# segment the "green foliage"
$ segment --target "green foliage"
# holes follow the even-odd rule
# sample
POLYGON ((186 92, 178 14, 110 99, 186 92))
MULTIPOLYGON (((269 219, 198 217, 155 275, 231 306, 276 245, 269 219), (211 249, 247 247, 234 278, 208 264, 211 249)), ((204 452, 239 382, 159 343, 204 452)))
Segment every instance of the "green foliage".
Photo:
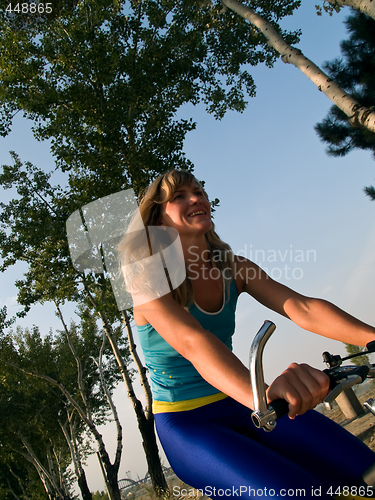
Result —
POLYGON ((8 346, 4 352, 4 345, 2 341, 1 356, 1 368, 0 377, 1 381, 0 398, 2 409, 0 420, 0 486, 16 493, 20 498, 27 499, 43 500, 47 497, 36 468, 32 463, 32 456, 36 457, 47 470, 52 462, 56 467, 56 461, 49 462, 48 457, 53 457, 53 450, 60 456, 60 466, 64 472, 70 462, 69 451, 57 424, 56 413, 64 408, 61 400, 52 391, 48 391, 42 384, 29 379, 21 373, 7 367, 6 362, 16 361, 18 355, 15 347, 8 338, 8 346))
MULTIPOLYGON (((65 331, 42 335, 37 327, 30 329, 17 328, 16 332, 4 332, 0 337, 0 401, 2 409, 0 416, 0 486, 7 483, 1 475, 1 463, 9 476, 9 466, 14 472, 14 490, 18 492, 21 486, 26 489, 41 482, 35 470, 25 458, 25 440, 47 470, 51 462, 49 457, 59 457, 59 465, 68 483, 73 479, 67 469, 71 462, 71 455, 60 425, 66 425, 69 419, 75 430, 75 434, 82 458, 91 452, 91 443, 86 439, 87 427, 78 417, 70 403, 58 388, 41 379, 28 375, 21 370, 50 377, 62 384, 83 409, 92 413, 95 424, 100 425, 108 421, 108 405, 99 381, 98 367, 90 357, 97 358, 102 343, 103 333, 98 327, 94 317, 86 308, 81 307, 79 313, 81 321, 79 325, 71 323, 69 330, 70 338, 76 354, 80 360, 85 400, 83 400, 77 374, 77 361, 73 355, 65 331)), ((121 378, 108 347, 104 351, 104 360, 103 373, 110 393, 121 378)), ((123 351, 124 358, 127 352, 123 351)), ((31 453, 28 447, 27 454, 31 453)))
POLYGON ((49 182, 50 174, 46 174, 29 163, 22 164, 16 154, 12 153, 14 164, 10 166, 3 166, 0 176, 0 184, 6 189, 12 187, 16 189, 18 197, 11 200, 8 204, 0 203, 0 240, 1 256, 3 260, 0 270, 3 271, 20 260, 29 264, 29 272, 25 275, 25 279, 17 283, 20 293, 19 301, 28 310, 31 304, 37 301, 42 302, 53 299, 62 302, 66 300, 74 300, 78 298, 78 292, 74 285, 77 279, 77 275, 69 264, 69 252, 65 235, 62 229, 70 212, 67 203, 66 192, 59 186, 51 186, 49 182))
POLYGON ((8 328, 14 323, 15 318, 7 319, 7 310, 6 306, 3 306, 0 310, 0 335, 8 328))
POLYGON ((95 500, 109 500, 108 494, 103 491, 99 492, 99 491, 94 492, 96 493, 92 493, 92 499, 95 500))
MULTIPOLYGON (((375 21, 362 13, 355 11, 345 22, 350 38, 341 42, 342 58, 325 63, 325 69, 330 77, 336 81, 343 89, 351 95, 362 105, 372 110, 375 102, 375 86, 374 82, 375 64, 375 21)), ((346 115, 334 105, 324 120, 317 124, 315 128, 321 140, 328 144, 327 153, 333 156, 344 156, 354 149, 370 150, 375 158, 375 134, 366 128, 351 125, 346 115)), ((365 191, 374 200, 373 188, 369 187, 365 191)))
MULTIPOLYGON (((96 187, 95 199, 109 193, 103 174, 110 169, 114 192, 123 189, 130 183, 138 192, 155 174, 177 165, 186 169, 192 166, 181 151, 185 134, 196 126, 191 120, 176 119, 175 113, 183 104, 204 102, 209 112, 220 119, 228 109, 242 111, 245 106, 245 95, 254 96, 255 85, 245 66, 264 62, 271 67, 277 56, 260 33, 231 11, 223 12, 221 3, 174 0, 133 2, 88 0, 70 8, 60 10, 53 19, 15 30, 12 19, 4 14, 1 23, 0 49, 2 53, 0 72, 1 131, 4 136, 9 132, 13 115, 19 111, 35 122, 34 132, 38 139, 52 139, 52 151, 60 169, 76 171, 75 190, 82 204, 87 202, 83 194, 85 185, 94 183, 96 187)), ((256 1, 256 9, 274 24, 298 6, 300 2, 256 1)), ((284 33, 289 40, 296 40, 296 34, 284 33)))
MULTIPOLYGON (((3 165, 0 184, 5 189, 15 188, 18 196, 7 204, 0 204, 0 245, 3 270, 20 260, 29 264, 29 271, 17 282, 19 302, 26 313, 33 303, 54 300, 59 302, 83 300, 86 285, 99 297, 106 285, 107 307, 111 308, 112 317, 116 317, 116 308, 110 289, 100 276, 83 277, 72 268, 63 227, 69 215, 91 201, 130 187, 138 192, 160 173, 171 167, 191 169, 192 165, 182 151, 185 134, 196 127, 191 119, 176 119, 176 114, 183 104, 204 102, 209 112, 220 118, 229 110, 243 111, 246 104, 245 97, 255 95, 255 85, 248 71, 249 65, 264 63, 271 67, 277 56, 259 31, 231 11, 223 9, 221 3, 175 0, 128 2, 124 0, 72 2, 57 2, 52 14, 39 14, 32 19, 27 14, 19 25, 16 17, 2 12, 0 20, 0 132, 4 137, 11 129, 13 116, 20 112, 34 123, 33 129, 36 140, 50 140, 57 168, 68 173, 66 186, 51 184, 52 172, 46 173, 12 153, 13 165, 3 165)), ((261 0, 248 3, 282 32, 277 23, 299 6, 299 2, 261 0)), ((283 32, 289 43, 297 41, 297 33, 283 32)))
POLYGON ((331 16, 332 16, 334 12, 340 12, 341 8, 337 3, 332 3, 326 0, 323 0, 323 1, 322 5, 315 5, 316 11, 318 16, 322 16, 323 15, 323 11, 327 13, 331 16))
MULTIPOLYGON (((364 365, 371 364, 370 360, 369 355, 366 354, 358 357, 351 360, 352 363, 359 366, 364 365)), ((362 352, 366 349, 363 347, 349 344, 345 344, 346 348, 347 351, 349 355, 357 354, 362 352)))

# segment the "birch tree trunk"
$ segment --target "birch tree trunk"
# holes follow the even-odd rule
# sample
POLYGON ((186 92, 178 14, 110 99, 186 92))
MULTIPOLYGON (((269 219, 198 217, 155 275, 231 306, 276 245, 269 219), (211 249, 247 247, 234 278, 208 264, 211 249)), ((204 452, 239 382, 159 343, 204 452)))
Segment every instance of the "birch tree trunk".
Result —
POLYGON ((375 19, 375 2, 372 0, 325 0, 333 6, 341 7, 345 6, 353 8, 375 19))
MULTIPOLYGON (((223 5, 240 15, 261 31, 266 38, 269 45, 275 49, 281 56, 283 62, 292 64, 296 67, 312 81, 318 88, 322 92, 340 109, 345 113, 351 125, 357 127, 364 127, 375 133, 375 112, 368 108, 359 104, 353 97, 348 94, 300 51, 286 43, 269 22, 253 11, 236 0, 222 0, 223 5)), ((346 0, 354 2, 357 0, 346 0)))
POLYGON ((162 468, 158 451, 154 427, 154 416, 152 412, 152 392, 146 374, 146 370, 141 361, 137 352, 128 313, 125 311, 121 311, 124 323, 126 327, 128 337, 129 349, 136 366, 145 395, 146 403, 144 414, 147 423, 147 427, 142 417, 142 421, 138 421, 145 435, 142 435, 144 439, 143 444, 148 464, 148 471, 154 488, 158 497, 163 498, 169 495, 169 490, 162 468), (144 436, 148 436, 146 440, 144 436))
POLYGON ((45 468, 37 456, 26 438, 22 434, 19 430, 16 434, 22 442, 27 452, 17 451, 25 458, 35 467, 41 480, 47 494, 50 500, 57 500, 55 499, 66 500, 63 494, 60 490, 59 487, 56 483, 55 479, 51 473, 45 468))
POLYGON ((113 416, 114 421, 116 426, 117 436, 117 442, 115 456, 114 464, 119 468, 121 460, 122 450, 122 440, 123 436, 122 429, 117 410, 107 386, 104 375, 102 363, 104 350, 107 338, 104 331, 103 339, 99 355, 99 360, 97 361, 93 359, 98 368, 102 387, 106 397, 113 416))
POLYGON ((72 461, 74 471, 77 478, 77 482, 80 489, 83 500, 92 500, 92 495, 89 489, 84 469, 83 468, 76 439, 74 430, 75 428, 75 424, 73 421, 74 415, 74 411, 67 411, 68 416, 67 422, 63 423, 59 418, 58 421, 61 428, 70 450, 72 461), (68 422, 69 423, 70 435, 67 428, 67 427, 68 422))
POLYGON ((128 392, 128 396, 133 406, 136 416, 139 430, 142 437, 142 443, 145 454, 151 481, 157 498, 164 498, 169 497, 170 493, 162 468, 156 439, 153 416, 151 412, 152 419, 147 420, 142 404, 136 396, 130 375, 112 332, 112 328, 103 310, 98 308, 91 294, 87 291, 89 297, 97 311, 102 321, 103 327, 115 356, 117 362, 128 392))
POLYGON ((143 388, 146 400, 145 414, 148 421, 150 421, 153 419, 152 408, 152 394, 150 386, 147 377, 146 372, 146 368, 142 364, 137 351, 132 330, 130 323, 129 316, 127 312, 123 310, 121 312, 123 319, 123 323, 125 324, 128 338, 129 350, 135 363, 140 379, 140 383, 143 388))
MULTIPOLYGON (((113 464, 110 462, 108 454, 104 447, 104 443, 101 438, 101 436, 99 441, 97 435, 99 435, 93 422, 92 412, 86 396, 83 379, 83 374, 81 361, 74 347, 69 330, 65 322, 61 310, 55 301, 55 304, 58 314, 63 325, 66 337, 73 356, 76 362, 77 370, 77 379, 79 391, 81 397, 85 408, 85 414, 86 420, 99 445, 99 450, 102 444, 104 449, 101 453, 101 458, 105 466, 106 478, 104 478, 108 483, 109 495, 112 500, 119 500, 120 494, 118 487, 118 480, 117 476, 120 464, 122 445, 122 438, 121 425, 119 430, 119 425, 118 418, 116 421, 118 438, 118 442, 115 459, 113 464), (93 429, 95 427, 95 433, 93 429)), ((80 483, 85 489, 84 478, 81 472, 77 477, 79 481, 83 481, 80 483)), ((102 378, 103 388, 107 395, 107 392, 103 376, 102 378)), ((102 355, 103 343, 102 345, 100 357, 102 355)), ((112 404, 111 409, 113 413, 113 403, 110 401, 112 404)), ((115 420, 117 415, 117 411, 114 414, 115 420)))

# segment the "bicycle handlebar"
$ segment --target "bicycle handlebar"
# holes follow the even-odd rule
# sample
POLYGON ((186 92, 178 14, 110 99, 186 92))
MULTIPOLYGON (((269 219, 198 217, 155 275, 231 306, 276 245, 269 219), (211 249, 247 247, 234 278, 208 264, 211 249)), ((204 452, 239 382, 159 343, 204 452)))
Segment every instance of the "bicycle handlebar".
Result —
POLYGON ((288 402, 282 399, 276 400, 267 406, 263 369, 263 350, 268 340, 276 328, 275 324, 270 321, 265 321, 260 329, 255 336, 251 346, 250 355, 250 372, 251 382, 254 404, 254 410, 251 416, 253 422, 256 427, 269 431, 273 430, 276 425, 276 419, 288 413, 288 402))
MULTIPOLYGON (((250 362, 249 360, 251 382, 254 404, 254 410, 251 416, 253 422, 256 427, 262 428, 266 431, 271 431, 275 428, 277 419, 288 413, 289 409, 288 402, 283 399, 276 400, 267 405, 263 371, 263 354, 264 348, 267 342, 276 328, 275 324, 270 321, 265 321, 253 340, 250 351, 250 362)), ((339 356, 332 356, 328 353, 323 353, 324 360, 330 359, 329 368, 322 371, 330 377, 330 387, 331 391, 325 399, 324 404, 330 409, 332 401, 344 390, 357 384, 361 383, 369 376, 375 377, 375 369, 367 365, 357 366, 340 366, 343 359, 339 356)), ((375 351, 375 341, 368 344, 366 353, 375 351)))

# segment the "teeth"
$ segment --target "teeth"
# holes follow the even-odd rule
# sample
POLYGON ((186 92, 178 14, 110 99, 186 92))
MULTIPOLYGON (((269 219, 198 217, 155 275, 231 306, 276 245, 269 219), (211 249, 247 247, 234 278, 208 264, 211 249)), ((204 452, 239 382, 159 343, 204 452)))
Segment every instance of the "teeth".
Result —
POLYGON ((191 217, 196 215, 205 214, 205 212, 203 211, 199 211, 195 212, 189 215, 191 217))

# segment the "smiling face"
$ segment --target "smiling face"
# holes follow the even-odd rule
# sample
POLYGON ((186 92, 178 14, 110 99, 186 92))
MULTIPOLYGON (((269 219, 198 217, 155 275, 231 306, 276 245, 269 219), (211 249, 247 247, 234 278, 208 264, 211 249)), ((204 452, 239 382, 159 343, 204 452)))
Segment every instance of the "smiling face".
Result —
POLYGON ((193 183, 194 184, 184 184, 178 187, 173 193, 171 197, 167 202, 163 204, 161 212, 160 224, 175 228, 181 236, 190 235, 194 236, 203 235, 212 227, 211 217, 210 204, 201 187, 193 183))

